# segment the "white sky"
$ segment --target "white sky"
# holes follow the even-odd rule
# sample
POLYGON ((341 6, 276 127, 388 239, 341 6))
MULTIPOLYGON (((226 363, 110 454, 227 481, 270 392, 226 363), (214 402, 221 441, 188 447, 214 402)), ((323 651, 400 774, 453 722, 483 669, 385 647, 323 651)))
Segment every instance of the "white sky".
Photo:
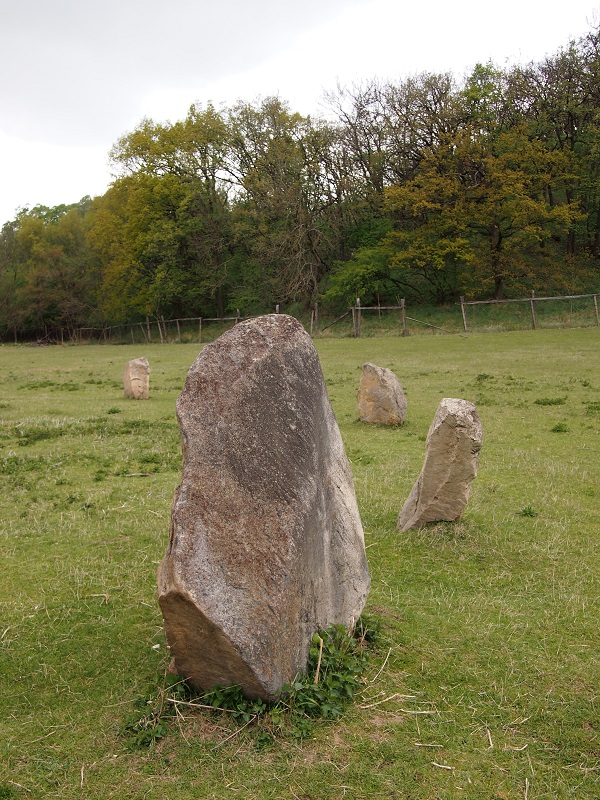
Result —
POLYGON ((82 196, 104 194, 111 180, 107 155, 113 143, 147 116, 157 121, 182 119, 193 102, 231 105, 276 93, 302 114, 319 114, 323 92, 367 78, 400 79, 420 71, 451 72, 459 79, 478 62, 493 61, 500 66, 540 59, 588 31, 600 18, 600 0, 573 0, 551 6, 547 0, 505 0, 502 4, 468 0, 413 2, 391 0, 221 0, 61 0, 0 0, 0 223, 13 218, 18 207, 77 202, 82 196))

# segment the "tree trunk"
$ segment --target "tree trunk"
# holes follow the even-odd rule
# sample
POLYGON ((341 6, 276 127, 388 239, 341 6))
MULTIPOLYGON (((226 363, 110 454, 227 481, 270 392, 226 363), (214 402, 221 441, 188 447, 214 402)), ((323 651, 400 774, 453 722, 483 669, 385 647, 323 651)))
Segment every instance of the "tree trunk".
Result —
POLYGON ((494 299, 499 300, 504 299, 504 277, 502 273, 500 261, 501 261, 502 236, 498 225, 494 225, 490 232, 491 264, 494 283, 494 299))
MULTIPOLYGON (((566 253, 567 257, 572 256, 575 254, 576 243, 575 230, 572 225, 567 236, 567 248, 566 253)), ((566 189, 566 196, 567 202, 570 206, 574 200, 574 192, 570 189, 566 189)))

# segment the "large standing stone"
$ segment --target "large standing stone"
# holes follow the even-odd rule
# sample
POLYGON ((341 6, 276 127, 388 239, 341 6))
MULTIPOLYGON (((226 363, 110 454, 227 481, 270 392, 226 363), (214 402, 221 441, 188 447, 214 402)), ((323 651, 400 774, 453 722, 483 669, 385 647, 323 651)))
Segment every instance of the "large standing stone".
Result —
POLYGON ((158 572, 159 601, 176 672, 196 687, 240 684, 246 696, 271 698, 306 665, 312 633, 335 622, 350 626, 362 611, 370 587, 363 535, 351 474, 313 343, 298 321, 286 315, 270 315, 241 323, 204 348, 192 366, 177 405, 183 450, 183 476, 173 502, 169 545, 158 572))
POLYGON ((124 391, 126 397, 134 399, 149 399, 149 379, 150 367, 146 357, 141 357, 129 361, 126 365, 124 371, 124 391))
POLYGON ((470 484, 477 474, 478 459, 482 443, 482 426, 474 404, 462 399, 445 398, 441 401, 427 436, 425 461, 421 473, 399 515, 397 526, 403 531, 435 521, 449 521, 457 519, 462 513, 469 497, 470 484))
POLYGON ((389 425, 399 425, 404 423, 406 418, 407 402, 403 389, 396 375, 389 369, 368 362, 363 365, 357 398, 360 421, 372 423, 379 423, 389 425))

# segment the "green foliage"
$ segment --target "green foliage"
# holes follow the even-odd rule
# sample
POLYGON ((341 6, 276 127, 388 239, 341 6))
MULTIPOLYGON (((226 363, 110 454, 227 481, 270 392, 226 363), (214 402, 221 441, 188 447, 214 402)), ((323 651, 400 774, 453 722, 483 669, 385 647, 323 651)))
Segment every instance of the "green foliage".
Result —
POLYGON ((276 737, 303 738, 312 733, 312 719, 334 720, 340 717, 355 695, 363 686, 362 677, 368 661, 368 648, 374 646, 381 627, 380 619, 364 614, 351 632, 339 624, 313 635, 305 672, 296 676, 292 684, 284 686, 278 699, 272 702, 245 697, 240 686, 218 687, 200 693, 194 692, 184 681, 165 673, 159 687, 150 687, 147 693, 135 702, 135 711, 128 716, 121 730, 130 748, 145 747, 166 736, 170 729, 169 723, 177 716, 180 707, 198 709, 224 714, 244 728, 252 723, 254 727, 253 736, 260 748, 273 742, 276 737))
POLYGON ((408 266, 432 285, 438 303, 454 298, 460 293, 491 295, 500 298, 506 289, 521 291, 529 284, 519 281, 524 277, 538 278, 542 286, 548 284, 548 275, 541 273, 548 252, 541 247, 555 235, 566 232, 575 217, 575 208, 570 206, 551 206, 543 194, 545 175, 558 169, 555 155, 539 142, 531 142, 519 127, 490 136, 472 124, 460 126, 435 149, 425 153, 418 175, 404 184, 390 187, 386 193, 386 207, 396 220, 397 230, 389 240, 397 248, 396 260, 408 266))
MULTIPOLYGON (((360 640, 349 634, 343 626, 334 626, 313 636, 306 675, 295 680, 289 689, 284 692, 285 702, 293 715, 329 719, 335 719, 343 713, 344 708, 361 686, 360 676, 364 671, 367 658, 364 646, 366 639, 361 635, 360 640)), ((359 623, 361 631, 364 623, 359 623)))
POLYGON ((327 285, 328 287, 323 297, 325 302, 334 302, 354 303, 356 297, 360 297, 364 304, 370 304, 379 295, 388 296, 393 286, 397 292, 410 295, 401 270, 391 269, 389 249, 382 244, 378 247, 359 249, 351 259, 345 262, 339 262, 332 272, 327 285))

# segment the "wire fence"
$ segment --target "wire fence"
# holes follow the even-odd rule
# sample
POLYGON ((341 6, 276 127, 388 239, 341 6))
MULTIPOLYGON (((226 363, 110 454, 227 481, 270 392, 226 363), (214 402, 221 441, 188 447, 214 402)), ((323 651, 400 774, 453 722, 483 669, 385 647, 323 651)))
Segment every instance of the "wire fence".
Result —
POLYGON ((504 326, 516 323, 518 327, 544 328, 553 327, 586 327, 591 325, 600 326, 598 298, 600 295, 596 293, 559 296, 537 296, 533 290, 529 297, 523 298, 492 300, 476 300, 468 301, 461 297, 460 304, 462 323, 464 332, 469 331, 469 323, 479 329, 484 324, 491 326, 501 321, 504 326), (479 312, 474 316, 473 311, 479 312))
MULTIPOLYGON (((211 342, 227 330, 242 321, 252 318, 257 315, 243 315, 238 308, 235 316, 209 317, 193 317, 166 319, 162 317, 146 317, 145 321, 109 326, 83 327, 73 330, 71 339, 76 343, 100 342, 117 344, 162 343, 204 343, 211 342)), ((295 314, 312 335, 318 333, 318 307, 316 303, 312 310, 301 315, 295 314)), ((273 313, 281 313, 279 304, 273 313)))
MULTIPOLYGON (((461 334, 476 331, 521 330, 527 328, 587 327, 600 326, 599 303, 600 293, 537 297, 533 291, 529 297, 500 300, 467 300, 462 296, 459 303, 442 307, 415 306, 409 315, 405 300, 401 299, 394 305, 362 305, 359 297, 338 316, 324 315, 318 303, 299 313, 297 307, 289 310, 313 337, 343 337, 404 336, 427 333, 436 334, 461 334)), ((238 308, 235 315, 216 317, 190 317, 166 319, 160 316, 117 325, 44 328, 43 336, 21 333, 16 329, 5 332, 4 341, 35 344, 85 344, 89 343, 128 344, 206 343, 214 340, 231 327, 256 315, 243 315, 238 308)), ((287 313, 278 304, 274 313, 287 313)))

